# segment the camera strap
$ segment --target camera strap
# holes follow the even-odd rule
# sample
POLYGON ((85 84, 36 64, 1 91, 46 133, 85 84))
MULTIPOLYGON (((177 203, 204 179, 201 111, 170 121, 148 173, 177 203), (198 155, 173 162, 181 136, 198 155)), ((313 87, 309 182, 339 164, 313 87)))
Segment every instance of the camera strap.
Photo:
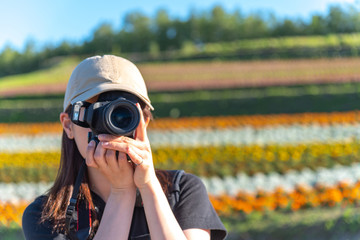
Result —
MULTIPOLYGON (((66 221, 65 225, 68 235, 69 239, 74 240, 86 239, 88 235, 91 230, 91 225, 89 230, 86 232, 79 233, 80 235, 78 237, 77 230, 77 225, 79 216, 76 210, 77 201, 78 199, 78 195, 80 188, 87 166, 84 160, 83 162, 76 179, 70 201, 66 211, 66 221)), ((182 176, 186 173, 182 170, 171 170, 172 176, 172 184, 169 190, 170 196, 169 194, 168 199, 171 209, 173 210, 179 201, 180 191, 180 180, 182 176)), ((142 206, 142 201, 141 196, 137 190, 137 206, 142 206)))
POLYGON ((171 170, 169 171, 173 173, 173 177, 172 184, 169 191, 170 193, 170 195, 168 199, 170 207, 174 211, 176 205, 180 200, 180 181, 185 172, 184 170, 171 170))
POLYGON ((76 179, 73 189, 72 196, 71 196, 69 204, 66 211, 66 229, 69 234, 70 239, 73 240, 78 240, 78 238, 76 234, 78 217, 76 210, 76 207, 78 195, 80 188, 84 175, 86 169, 86 165, 85 161, 83 161, 76 179))

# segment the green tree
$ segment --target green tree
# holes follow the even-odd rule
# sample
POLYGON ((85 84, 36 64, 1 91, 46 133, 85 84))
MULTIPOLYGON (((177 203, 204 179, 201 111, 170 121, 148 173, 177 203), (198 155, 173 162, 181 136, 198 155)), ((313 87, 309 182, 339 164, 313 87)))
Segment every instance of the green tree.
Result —
POLYGON ((1 53, 0 56, 0 76, 9 75, 19 73, 17 72, 21 69, 18 69, 17 59, 21 58, 21 54, 17 51, 11 48, 11 46, 7 45, 1 53))
POLYGON ((312 16, 310 24, 307 27, 307 34, 312 35, 323 35, 328 33, 329 32, 328 25, 326 20, 323 16, 316 14, 312 16))
POLYGON ((173 25, 173 21, 171 21, 167 12, 163 9, 162 9, 157 12, 154 22, 154 30, 155 40, 159 47, 160 51, 163 51, 171 49, 175 47, 174 44, 174 38, 175 40, 177 33, 178 35, 177 30, 173 25))
POLYGON ((302 23, 301 20, 294 21, 288 18, 285 18, 282 22, 278 23, 278 24, 273 30, 273 36, 287 36, 302 35, 303 33, 302 23))
POLYGON ((224 41, 226 37, 227 33, 227 22, 228 24, 227 14, 224 9, 220 6, 216 6, 212 9, 211 13, 208 26, 210 28, 210 32, 209 41, 211 42, 215 42, 224 41))
POLYGON ((241 26, 242 38, 253 38, 268 37, 270 32, 267 23, 263 20, 262 15, 254 13, 256 14, 251 14, 243 20, 241 26))
POLYGON ((124 21, 124 25, 121 31, 117 34, 116 39, 116 44, 120 47, 123 52, 145 52, 149 51, 151 41, 154 39, 154 35, 151 30, 151 19, 139 12, 134 12, 126 15, 124 21))
POLYGON ((346 11, 344 11, 341 7, 337 6, 331 6, 329 9, 329 13, 327 17, 328 21, 328 27, 330 32, 335 33, 345 33, 352 32, 356 29, 355 28, 354 24, 346 11))
POLYGON ((84 43, 83 48, 83 52, 87 54, 101 54, 112 53, 114 42, 115 34, 112 25, 108 23, 102 23, 94 32, 92 38, 90 41, 84 43))

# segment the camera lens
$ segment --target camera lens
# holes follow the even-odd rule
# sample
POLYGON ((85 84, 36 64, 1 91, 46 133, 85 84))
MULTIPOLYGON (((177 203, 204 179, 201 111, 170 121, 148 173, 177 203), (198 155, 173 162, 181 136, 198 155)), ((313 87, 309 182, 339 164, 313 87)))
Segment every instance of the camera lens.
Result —
POLYGON ((125 129, 128 128, 132 121, 132 112, 130 112, 127 108, 119 107, 112 111, 111 116, 110 116, 112 124, 116 127, 121 129, 125 129))
POLYGON ((103 115, 104 119, 101 125, 105 132, 111 134, 116 135, 120 135, 131 136, 138 125, 140 121, 140 113, 136 105, 132 102, 128 100, 124 99, 117 99, 107 105, 103 115))

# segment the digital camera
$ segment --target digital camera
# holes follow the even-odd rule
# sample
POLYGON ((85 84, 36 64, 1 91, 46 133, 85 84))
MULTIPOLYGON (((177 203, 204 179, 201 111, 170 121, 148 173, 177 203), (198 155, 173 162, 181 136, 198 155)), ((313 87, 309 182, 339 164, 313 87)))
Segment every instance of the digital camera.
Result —
POLYGON ((72 105, 71 120, 74 124, 84 127, 89 128, 93 131, 89 136, 89 141, 99 134, 109 134, 119 136, 123 136, 134 137, 134 133, 140 121, 140 114, 136 104, 139 101, 137 97, 129 93, 116 91, 108 92, 100 94, 98 101, 94 103, 90 103, 85 101, 79 101, 72 105))

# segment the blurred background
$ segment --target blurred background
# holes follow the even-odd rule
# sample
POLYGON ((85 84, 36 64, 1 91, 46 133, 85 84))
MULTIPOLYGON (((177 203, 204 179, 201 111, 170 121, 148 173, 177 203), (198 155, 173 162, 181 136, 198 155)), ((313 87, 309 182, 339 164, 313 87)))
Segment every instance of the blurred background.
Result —
POLYGON ((56 175, 60 154, 61 127, 59 120, 66 83, 74 67, 84 58, 92 55, 115 54, 129 59, 137 64, 145 79, 155 112, 148 129, 156 168, 181 169, 200 176, 208 190, 210 199, 229 232, 228 239, 358 239, 360 235, 360 111, 360 2, 353 0, 237 1, 233 0, 221 1, 136 1, 126 2, 105 0, 101 2, 79 0, 75 1, 16 0, 1 4, 0 20, 0 240, 22 240, 21 219, 24 209, 34 198, 48 190, 56 175))

